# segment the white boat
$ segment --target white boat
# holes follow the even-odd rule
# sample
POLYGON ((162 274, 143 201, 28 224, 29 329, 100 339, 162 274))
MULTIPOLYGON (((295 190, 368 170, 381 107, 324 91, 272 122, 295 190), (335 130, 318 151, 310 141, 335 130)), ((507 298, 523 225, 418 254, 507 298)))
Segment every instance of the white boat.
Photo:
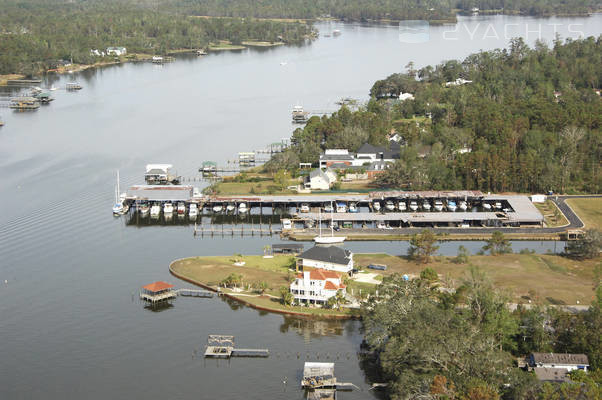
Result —
POLYGON ((412 200, 410 203, 409 207, 411 211, 417 211, 418 207, 418 203, 416 201, 412 200))
POLYGON ((117 216, 122 215, 126 212, 125 209, 124 203, 125 197, 125 195, 121 196, 119 196, 119 171, 117 171, 117 183, 115 189, 115 201, 114 205, 112 209, 113 213, 113 215, 117 216))
POLYGON ((336 207, 336 212, 339 213, 346 213, 347 211, 347 207, 345 203, 343 202, 337 202, 336 207))
POLYGON ((430 211, 431 207, 431 205, 429 201, 428 200, 424 200, 422 206, 425 211, 430 211))
POLYGON ((435 200, 434 203, 434 209, 437 211, 442 211, 443 209, 443 202, 440 200, 435 200))
POLYGON ((482 204, 484 210, 486 211, 490 211, 492 207, 491 204, 484 202, 482 204))
POLYGON ((302 203, 300 207, 300 212, 305 213, 309 213, 310 209, 308 204, 306 203, 302 203))
POLYGON ((468 205, 466 201, 460 201, 459 205, 459 209, 462 211, 466 211, 468 207, 468 205))
POLYGON ((332 203, 331 203, 324 205, 324 212, 329 213, 333 212, 333 208, 332 203))
POLYGON ((158 218, 160 214, 161 210, 161 209, 160 205, 155 203, 155 204, 152 205, 150 209, 150 214, 151 218, 158 218))
POLYGON ((215 213, 221 213, 223 210, 223 205, 219 204, 217 204, 213 206, 212 211, 215 213))
POLYGON ((379 201, 374 201, 373 203, 373 207, 375 211, 380 211, 381 207, 381 205, 379 201))
POLYGON ((351 213, 355 213, 359 212, 359 211, 355 202, 351 202, 349 206, 349 212, 351 213))
POLYGON ((192 219, 196 219, 198 215, 198 208, 196 203, 191 203, 189 206, 189 218, 192 219))
POLYGON ((138 210, 141 216, 146 217, 144 216, 148 216, 150 209, 149 205, 146 203, 142 203, 138 205, 138 210))
POLYGON ((385 206, 386 210, 390 211, 394 211, 395 207, 393 201, 389 200, 387 200, 385 204, 385 206))
POLYGON ((379 229, 387 229, 387 228, 386 224, 382 221, 378 221, 380 222, 377 222, 376 228, 379 229))
POLYGON ((173 214, 174 210, 172 203, 168 202, 169 203, 165 203, 163 207, 163 212, 165 216, 170 215, 170 216, 173 214))
POLYGON ((456 202, 452 200, 448 200, 447 203, 447 207, 450 212, 455 212, 457 208, 456 202))
POLYGON ((179 202, 177 206, 177 214, 181 215, 185 215, 186 211, 186 208, 185 203, 181 202, 179 202))
POLYGON ((332 31, 332 35, 335 36, 337 36, 341 34, 341 31, 337 29, 336 29, 332 31))
POLYGON ((405 201, 399 201, 397 206, 399 210, 399 211, 404 212, 407 210, 407 206, 405 201))
POLYGON ((238 212, 242 214, 246 213, 248 211, 246 203, 242 202, 244 203, 240 203, 238 207, 238 212))
POLYGON ((227 203, 226 210, 229 214, 230 213, 235 211, 236 207, 234 204, 230 203, 228 205, 227 203))
POLYGON ((334 236, 334 222, 335 224, 332 208, 333 210, 332 203, 330 207, 331 211, 331 224, 330 222, 331 230, 331 236, 322 236, 322 227, 321 210, 319 213, 319 235, 316 237, 314 237, 314 242, 317 244, 334 244, 343 243, 346 237, 334 236))
POLYGON ((502 207, 502 203, 500 201, 496 201, 495 204, 495 208, 497 209, 501 209, 502 207))

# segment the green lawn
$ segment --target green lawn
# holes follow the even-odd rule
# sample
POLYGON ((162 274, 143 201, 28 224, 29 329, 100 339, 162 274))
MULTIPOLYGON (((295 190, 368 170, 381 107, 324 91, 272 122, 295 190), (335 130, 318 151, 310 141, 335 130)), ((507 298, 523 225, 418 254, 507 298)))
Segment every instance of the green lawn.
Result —
POLYGON ((586 228, 592 228, 602 230, 602 198, 574 198, 566 201, 584 223, 586 228))
POLYGON ((566 218, 553 202, 547 199, 544 203, 534 203, 537 209, 541 212, 544 217, 545 224, 549 227, 553 227, 564 226, 568 224, 568 220, 566 218))

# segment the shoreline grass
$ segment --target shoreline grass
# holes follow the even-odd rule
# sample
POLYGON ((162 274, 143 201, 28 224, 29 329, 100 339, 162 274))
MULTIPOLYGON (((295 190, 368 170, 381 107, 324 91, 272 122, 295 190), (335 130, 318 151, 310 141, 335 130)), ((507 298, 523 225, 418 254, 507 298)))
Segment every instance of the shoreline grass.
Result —
POLYGON ((585 225, 585 229, 593 228, 594 229, 602 230, 602 198, 573 198, 571 199, 567 199, 566 202, 578 216, 582 220, 585 225))

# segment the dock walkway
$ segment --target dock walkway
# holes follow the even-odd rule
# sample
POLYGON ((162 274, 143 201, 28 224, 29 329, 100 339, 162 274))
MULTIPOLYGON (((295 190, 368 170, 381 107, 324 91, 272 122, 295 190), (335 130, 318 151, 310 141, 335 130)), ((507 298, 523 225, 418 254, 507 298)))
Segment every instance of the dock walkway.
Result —
POLYGON ((204 355, 207 358, 221 358, 242 357, 269 357, 269 349, 236 349, 235 346, 234 336, 226 335, 208 335, 207 344, 204 355))

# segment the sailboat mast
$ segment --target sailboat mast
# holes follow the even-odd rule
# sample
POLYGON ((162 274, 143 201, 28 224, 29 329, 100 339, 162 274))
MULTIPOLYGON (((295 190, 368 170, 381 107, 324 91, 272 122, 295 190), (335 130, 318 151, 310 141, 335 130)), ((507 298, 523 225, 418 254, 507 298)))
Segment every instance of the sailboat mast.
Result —
POLYGON ((331 237, 335 236, 334 235, 334 222, 333 205, 332 201, 330 202, 331 206, 331 237))
POLYGON ((117 195, 118 197, 120 193, 119 178, 119 170, 117 170, 117 195))
POLYGON ((321 206, 319 209, 319 237, 321 237, 321 206))

